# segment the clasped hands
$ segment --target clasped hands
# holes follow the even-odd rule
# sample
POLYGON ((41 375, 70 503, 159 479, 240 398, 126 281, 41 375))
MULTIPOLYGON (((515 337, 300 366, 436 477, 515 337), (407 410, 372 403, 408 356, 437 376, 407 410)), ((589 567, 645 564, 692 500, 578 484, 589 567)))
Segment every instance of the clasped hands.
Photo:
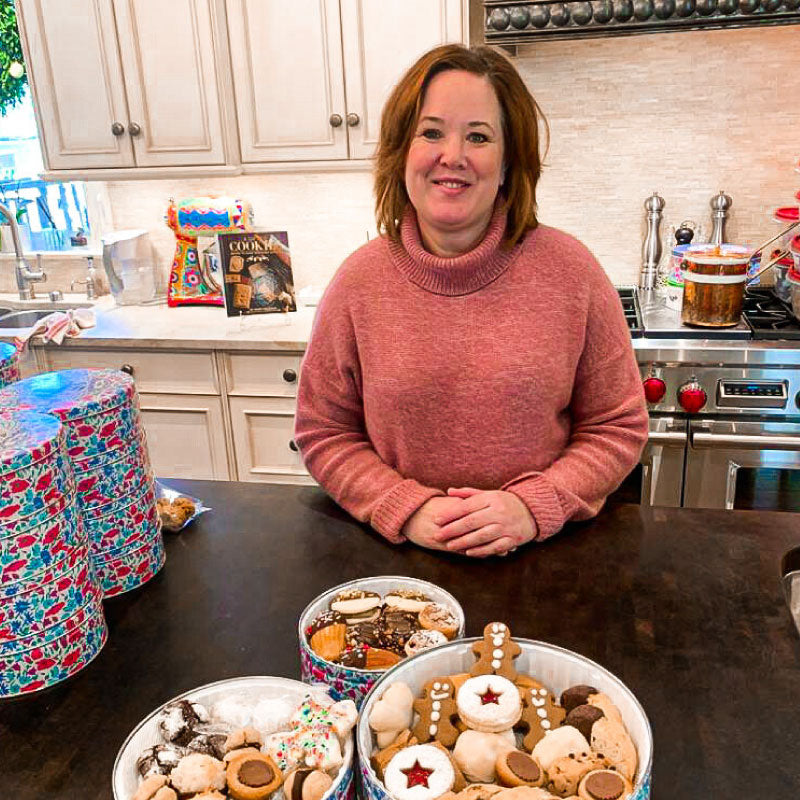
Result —
POLYGON ((424 503, 405 523, 402 532, 409 540, 422 547, 460 553, 468 556, 481 557, 506 554, 520 545, 533 539, 538 531, 535 520, 521 499, 511 492, 496 490, 486 491, 466 487, 448 489, 447 497, 436 496, 424 503))

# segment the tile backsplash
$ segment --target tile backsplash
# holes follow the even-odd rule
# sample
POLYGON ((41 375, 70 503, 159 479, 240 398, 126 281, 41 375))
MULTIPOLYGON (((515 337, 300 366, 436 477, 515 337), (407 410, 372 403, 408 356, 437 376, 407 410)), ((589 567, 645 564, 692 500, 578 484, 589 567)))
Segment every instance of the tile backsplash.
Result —
MULTIPOLYGON (((754 243, 778 230, 770 215, 775 206, 797 204, 793 194, 800 188, 800 175, 793 170, 800 157, 800 27, 785 27, 693 32, 571 41, 544 42, 521 47, 514 61, 546 115, 551 129, 551 144, 539 190, 540 220, 576 235, 591 248, 615 283, 637 282, 645 227, 643 201, 655 190, 666 199, 662 234, 689 218, 710 231, 710 198, 722 189, 734 199, 727 228, 729 240, 754 243)), ((110 182, 96 189, 107 193, 110 225, 115 228, 146 227, 167 273, 175 242, 162 220, 168 200, 207 194, 234 194, 253 203, 256 224, 263 229, 288 230, 297 287, 326 284, 343 258, 375 233, 371 176, 366 172, 283 173, 207 179, 110 182)))

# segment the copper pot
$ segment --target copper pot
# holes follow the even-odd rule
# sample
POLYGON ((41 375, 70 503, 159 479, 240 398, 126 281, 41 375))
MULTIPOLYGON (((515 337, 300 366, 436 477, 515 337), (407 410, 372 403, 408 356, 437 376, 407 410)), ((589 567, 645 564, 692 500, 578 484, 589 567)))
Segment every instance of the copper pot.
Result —
POLYGON ((683 267, 684 288, 681 319, 684 324, 707 327, 723 327, 737 325, 741 317, 748 266, 752 252, 747 248, 736 245, 701 245, 688 248, 684 256, 683 267))

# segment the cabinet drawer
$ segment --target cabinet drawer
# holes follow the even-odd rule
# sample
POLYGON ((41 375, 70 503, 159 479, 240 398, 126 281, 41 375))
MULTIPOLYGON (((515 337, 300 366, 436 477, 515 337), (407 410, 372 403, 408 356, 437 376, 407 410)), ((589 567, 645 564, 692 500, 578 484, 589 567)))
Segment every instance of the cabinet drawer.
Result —
POLYGON ((226 354, 225 359, 228 394, 252 397, 296 397, 298 382, 302 353, 262 353, 226 354))
POLYGON ((219 397, 211 395, 176 395, 142 393, 139 398, 143 425, 147 434, 148 448, 156 476, 163 477, 228 480, 230 476, 227 458, 222 401, 219 397))
POLYGON ((305 469, 298 451, 294 449, 293 430, 295 404, 293 398, 229 397, 229 405, 231 416, 235 456, 239 480, 257 482, 314 484, 313 480, 305 469))
POLYGON ((74 368, 110 368, 117 369, 130 367, 139 392, 175 394, 220 394, 212 352, 191 352, 131 350, 99 350, 79 348, 45 348, 43 352, 48 369, 55 370, 74 368))

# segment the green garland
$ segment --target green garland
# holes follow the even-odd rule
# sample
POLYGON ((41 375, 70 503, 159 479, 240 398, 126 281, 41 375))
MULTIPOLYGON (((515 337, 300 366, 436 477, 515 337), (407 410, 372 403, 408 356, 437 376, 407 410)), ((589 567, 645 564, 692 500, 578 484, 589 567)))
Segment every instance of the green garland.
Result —
POLYGON ((14 3, 10 0, 0 0, 0 115, 5 116, 7 112, 21 101, 25 92, 27 81, 24 73, 18 77, 14 77, 9 70, 16 63, 20 65, 24 64, 16 18, 14 3))

